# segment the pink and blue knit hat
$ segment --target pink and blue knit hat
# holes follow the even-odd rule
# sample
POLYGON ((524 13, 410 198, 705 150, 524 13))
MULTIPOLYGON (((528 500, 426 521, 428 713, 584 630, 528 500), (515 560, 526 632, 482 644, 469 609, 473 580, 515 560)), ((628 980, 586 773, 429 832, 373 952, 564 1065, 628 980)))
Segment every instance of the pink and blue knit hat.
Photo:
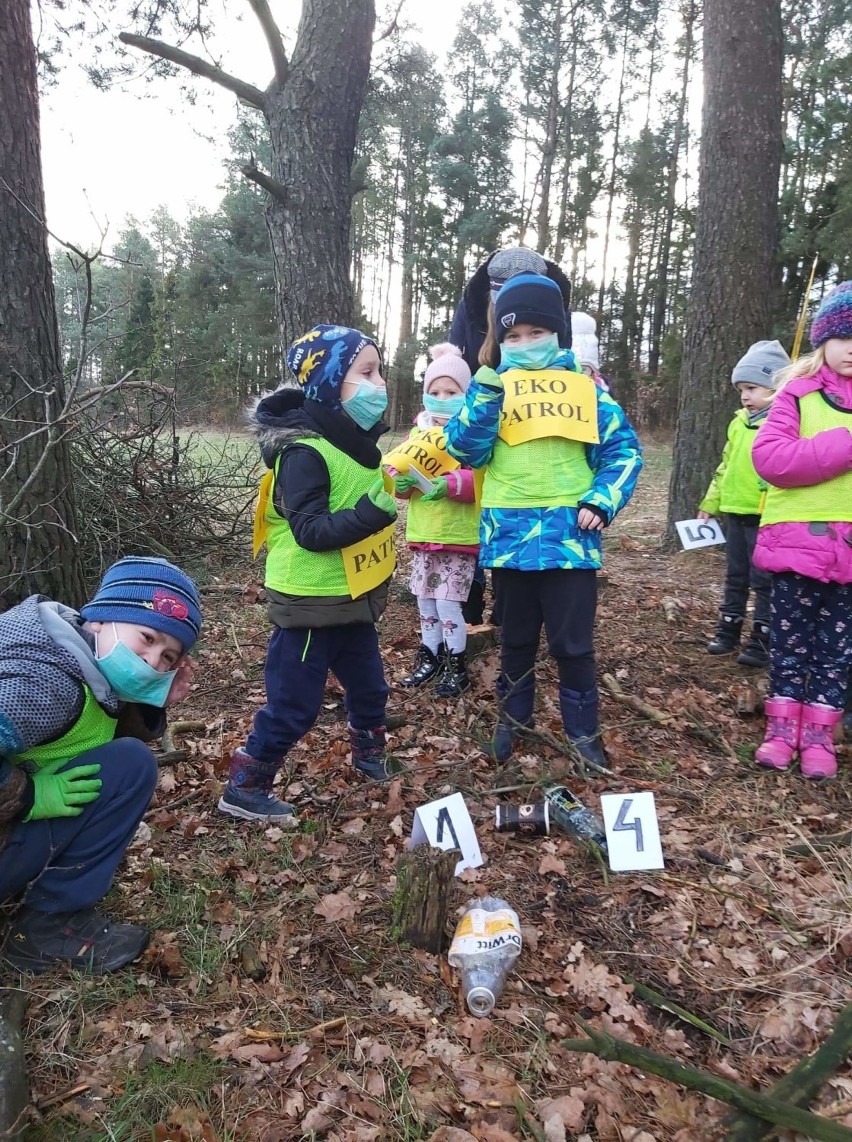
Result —
POLYGON ((119 560, 107 570, 95 595, 79 612, 86 621, 119 622, 141 625, 173 636, 188 653, 199 635, 201 623, 200 598, 194 582, 181 570, 165 559, 141 556, 131 556, 119 560))
POLYGON ((823 300, 812 322, 810 333, 811 344, 816 348, 833 338, 852 338, 852 281, 846 281, 837 285, 823 300))

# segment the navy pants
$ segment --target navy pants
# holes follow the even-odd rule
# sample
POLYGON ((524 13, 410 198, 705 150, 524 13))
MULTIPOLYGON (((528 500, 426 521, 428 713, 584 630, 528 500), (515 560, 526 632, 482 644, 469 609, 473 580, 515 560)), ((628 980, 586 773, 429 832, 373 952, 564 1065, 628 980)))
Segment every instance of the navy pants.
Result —
POLYGON ((597 575, 592 569, 525 571, 493 568, 492 576, 502 609, 501 664, 504 686, 525 690, 525 685, 516 685, 527 677, 531 689, 541 627, 545 628, 549 651, 557 663, 560 684, 568 689, 585 693, 595 686, 595 666, 593 636, 597 597, 597 575))
POLYGON ((727 514, 725 523, 726 550, 726 575, 721 613, 741 619, 745 618, 750 587, 754 592, 754 622, 766 625, 770 624, 770 600, 772 581, 771 574, 754 566, 753 557, 760 517, 756 515, 727 514))
POLYGON ((344 689, 345 704, 350 724, 355 728, 372 730, 384 725, 388 688, 385 681, 376 628, 371 622, 312 629, 276 627, 270 640, 265 666, 266 704, 256 715, 253 729, 246 742, 246 751, 259 761, 278 763, 287 751, 314 725, 322 704, 328 673, 332 671, 344 689))
POLYGON ((823 704, 835 709, 843 709, 846 699, 849 669, 852 664, 852 584, 824 583, 806 576, 786 572, 773 575, 771 611, 770 662, 770 694, 803 702, 823 704))
POLYGON ((34 910, 51 913, 75 911, 96 905, 110 889, 118 866, 154 793, 157 781, 157 762, 150 749, 136 738, 120 738, 78 756, 64 768, 97 763, 102 767, 98 776, 103 783, 98 798, 84 807, 80 816, 17 823, 0 855, 0 900, 5 900, 24 890, 23 903, 34 910))

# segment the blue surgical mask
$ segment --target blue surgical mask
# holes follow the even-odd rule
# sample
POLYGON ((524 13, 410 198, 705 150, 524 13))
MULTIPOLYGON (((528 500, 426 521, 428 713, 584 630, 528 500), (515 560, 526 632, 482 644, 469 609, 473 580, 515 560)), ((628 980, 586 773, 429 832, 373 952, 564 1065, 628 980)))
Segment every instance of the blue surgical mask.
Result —
POLYGON ((555 332, 550 335, 529 343, 520 345, 502 343, 500 347, 501 351, 501 364, 506 368, 517 368, 529 370, 536 369, 546 369, 555 361, 561 351, 558 336, 555 332))
POLYGON ((117 696, 124 701, 140 702, 163 708, 178 670, 159 672, 116 637, 115 644, 105 656, 96 658, 98 667, 117 696))
POLYGON ((457 415, 464 406, 465 396, 460 394, 441 399, 428 393, 423 396, 424 409, 433 416, 451 418, 457 415))
POLYGON ((387 407, 388 401, 386 389, 372 384, 366 381, 361 381, 352 397, 341 402, 342 407, 351 418, 365 431, 370 429, 381 419, 382 415, 387 407))

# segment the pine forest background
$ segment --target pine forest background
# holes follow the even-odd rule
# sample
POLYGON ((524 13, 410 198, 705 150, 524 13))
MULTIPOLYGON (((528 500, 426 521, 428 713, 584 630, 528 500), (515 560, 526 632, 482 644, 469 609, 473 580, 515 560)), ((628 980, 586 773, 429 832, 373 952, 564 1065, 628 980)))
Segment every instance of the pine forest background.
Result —
MULTIPOLYGON (((416 408, 426 345, 444 338, 468 276, 488 253, 506 244, 528 244, 560 264, 574 283, 574 306, 598 318, 603 369, 640 427, 670 427, 675 419, 684 315, 692 265, 701 95, 701 8, 694 0, 519 0, 500 9, 487 0, 464 7, 445 61, 427 53, 404 23, 375 48, 369 91, 361 116, 352 233, 352 272, 361 325, 376 336, 387 354, 394 427, 408 424, 416 408)), ((229 138, 233 152, 219 209, 176 220, 163 206, 145 220, 127 219, 104 257, 95 262, 86 375, 91 383, 115 380, 130 370, 172 390, 181 423, 237 424, 248 400, 282 380, 275 319, 273 270, 264 213, 265 192, 239 175, 240 165, 269 153, 262 119, 243 107, 229 138)), ((849 48, 851 0, 785 0, 784 150, 779 191, 780 223, 775 327, 765 331, 791 347, 795 322, 815 257, 814 302, 834 279, 852 276, 852 53, 849 48)), ((59 319, 65 365, 74 370, 87 285, 79 257, 60 249, 53 257, 59 319)))

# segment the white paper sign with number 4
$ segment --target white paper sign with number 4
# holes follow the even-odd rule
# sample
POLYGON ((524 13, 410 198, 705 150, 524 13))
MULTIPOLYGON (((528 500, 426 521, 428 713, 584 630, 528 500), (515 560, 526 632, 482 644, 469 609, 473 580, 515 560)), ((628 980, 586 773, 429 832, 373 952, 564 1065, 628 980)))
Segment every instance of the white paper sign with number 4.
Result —
POLYGON ((663 869, 664 863, 659 828, 653 792, 648 791, 631 794, 606 794, 600 797, 606 833, 610 868, 614 871, 625 871, 663 869))
POLYGON ((695 519, 691 520, 676 521, 675 526, 684 549, 688 550, 725 543, 725 537, 718 521, 714 519, 706 520, 695 519))
POLYGON ((455 868, 456 877, 464 868, 481 866, 484 862, 469 811, 461 793, 456 793, 419 807, 415 811, 410 843, 411 848, 423 843, 442 850, 458 849, 462 855, 455 868))

